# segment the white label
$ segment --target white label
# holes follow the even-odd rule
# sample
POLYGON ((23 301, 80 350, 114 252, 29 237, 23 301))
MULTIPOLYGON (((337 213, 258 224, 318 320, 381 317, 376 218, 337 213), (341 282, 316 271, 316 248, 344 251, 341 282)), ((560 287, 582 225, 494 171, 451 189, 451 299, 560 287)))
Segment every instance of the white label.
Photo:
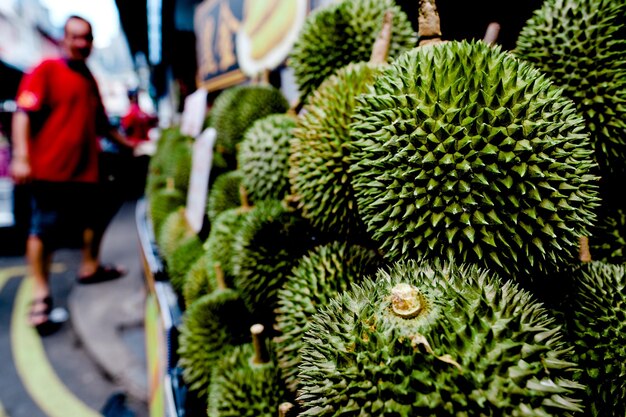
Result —
POLYGON ((189 186, 185 211, 186 219, 193 230, 197 233, 202 229, 206 207, 209 179, 213 157, 213 152, 216 136, 216 130, 213 128, 207 128, 197 137, 193 145, 192 164, 189 186))

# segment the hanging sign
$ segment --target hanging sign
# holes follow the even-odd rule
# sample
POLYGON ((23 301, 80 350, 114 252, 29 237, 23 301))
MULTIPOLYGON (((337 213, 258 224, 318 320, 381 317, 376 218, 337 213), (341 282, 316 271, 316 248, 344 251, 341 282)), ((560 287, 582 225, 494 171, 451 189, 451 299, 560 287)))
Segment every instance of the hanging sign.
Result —
POLYGON ((196 7, 194 18, 194 25, 197 42, 198 72, 198 85, 213 91, 238 84, 265 71, 273 70, 285 62, 310 10, 323 2, 319 0, 206 0, 196 7))

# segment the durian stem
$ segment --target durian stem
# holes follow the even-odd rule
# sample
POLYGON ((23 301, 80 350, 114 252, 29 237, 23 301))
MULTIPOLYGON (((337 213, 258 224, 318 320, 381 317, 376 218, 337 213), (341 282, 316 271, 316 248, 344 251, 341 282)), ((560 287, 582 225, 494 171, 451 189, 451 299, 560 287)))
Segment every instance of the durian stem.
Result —
POLYGON ((589 245, 589 238, 586 236, 581 236, 579 239, 579 257, 580 261, 585 262, 591 262, 591 255, 589 245))
POLYGON ((498 38, 500 30, 500 24, 497 22, 491 22, 487 27, 483 40, 486 43, 491 46, 495 44, 498 38))
POLYGON ((440 27, 440 20, 436 5, 434 0, 420 0, 419 4, 420 6, 418 17, 418 31, 419 47, 428 44, 442 42, 441 37, 442 35, 440 27))
POLYGON ((245 211, 250 210, 251 206, 249 202, 248 195, 247 191, 243 185, 240 185, 239 192, 241 204, 241 209, 245 211))
POLYGON ((424 309, 426 300, 419 290, 415 286, 404 283, 400 283, 391 288, 391 302, 392 310, 397 316, 408 319, 413 318, 420 314, 424 309))
POLYGON ((258 364, 263 364, 269 362, 269 353, 265 344, 263 334, 264 330, 264 326, 261 324, 253 324, 250 329, 252 335, 253 343, 255 351, 255 355, 253 359, 253 363, 258 364))
POLYGON ((174 178, 172 177, 167 177, 166 180, 166 189, 169 191, 173 191, 175 188, 174 178))
POLYGON ((369 62, 375 64, 383 64, 387 62, 390 47, 393 21, 393 14, 392 10, 387 10, 383 17, 383 25, 373 45, 372 54, 369 62))
POLYGON ((220 262, 214 262, 213 266, 216 274, 216 278, 217 288, 221 290, 223 290, 227 288, 227 286, 225 280, 224 272, 220 262))
POLYGON ((296 410, 293 404, 289 402, 284 402, 278 405, 278 416, 281 417, 290 417, 295 414, 295 410, 296 410))

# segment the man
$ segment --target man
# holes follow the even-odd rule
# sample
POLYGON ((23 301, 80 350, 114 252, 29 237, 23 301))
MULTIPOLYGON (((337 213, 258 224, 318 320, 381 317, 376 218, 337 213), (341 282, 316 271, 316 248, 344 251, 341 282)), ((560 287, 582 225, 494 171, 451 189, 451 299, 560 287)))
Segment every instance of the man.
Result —
POLYGON ((129 89, 127 93, 129 101, 129 110, 121 119, 120 124, 127 138, 136 143, 149 140, 148 134, 151 129, 157 126, 158 120, 156 116, 150 115, 142 110, 139 104, 139 91, 136 89, 129 89))
POLYGON ((67 241, 74 231, 80 234, 78 240, 82 248, 82 260, 77 276, 78 283, 95 283, 117 278, 126 273, 122 269, 101 265, 99 259, 100 242, 109 219, 98 219, 98 185, 99 177, 98 158, 100 150, 99 137, 107 136, 127 148, 132 147, 132 143, 119 134, 108 122, 96 82, 85 63, 92 50, 93 37, 91 24, 80 16, 71 16, 66 21, 62 46, 64 54, 62 58, 45 60, 24 77, 18 91, 17 102, 18 108, 13 117, 11 174, 16 184, 29 184, 32 198, 31 226, 26 247, 26 255, 33 281, 33 295, 28 320, 42 335, 51 333, 60 326, 50 315, 52 305, 49 277, 53 252, 58 248, 75 246, 77 239, 67 241))

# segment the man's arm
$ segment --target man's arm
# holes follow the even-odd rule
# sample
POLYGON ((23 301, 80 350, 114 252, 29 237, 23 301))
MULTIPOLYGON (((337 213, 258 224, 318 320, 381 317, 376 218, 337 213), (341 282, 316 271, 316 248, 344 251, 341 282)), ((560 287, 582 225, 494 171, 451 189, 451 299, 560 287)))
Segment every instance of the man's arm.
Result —
POLYGON ((111 127, 107 135, 108 138, 112 140, 118 144, 122 147, 127 149, 131 151, 136 147, 134 142, 129 140, 126 136, 121 134, 115 127, 111 127))
POLYGON ((31 169, 28 144, 30 133, 30 122, 28 114, 24 111, 18 110, 13 114, 12 121, 12 156, 10 169, 13 180, 17 183, 25 183, 30 179, 31 173, 31 169))

